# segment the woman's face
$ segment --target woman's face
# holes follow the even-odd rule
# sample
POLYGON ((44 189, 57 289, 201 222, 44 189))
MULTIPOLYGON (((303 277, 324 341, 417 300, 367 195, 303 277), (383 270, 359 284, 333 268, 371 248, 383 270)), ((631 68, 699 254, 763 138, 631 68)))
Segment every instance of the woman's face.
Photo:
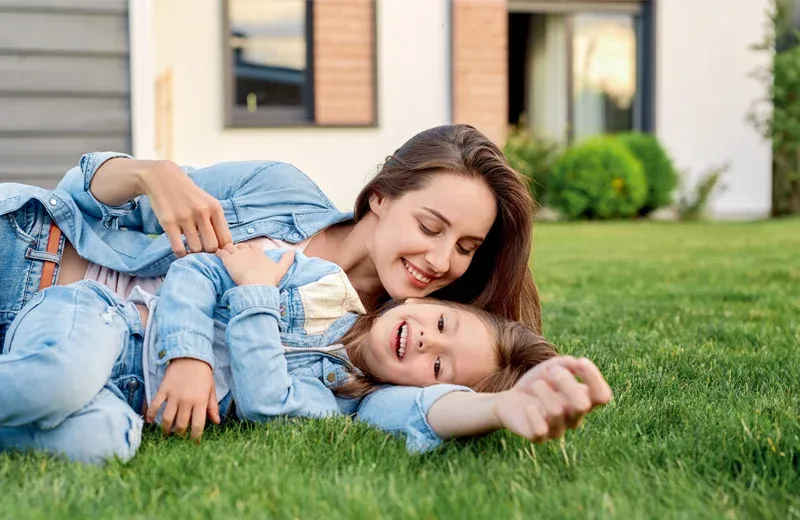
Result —
POLYGON ((469 266, 475 252, 490 231, 497 213, 495 196, 483 181, 449 173, 434 174, 423 189, 409 192, 396 199, 374 196, 370 199, 370 208, 378 219, 376 232, 367 246, 384 289, 394 299, 426 296, 448 285, 463 275, 469 266))
POLYGON ((374 323, 369 333, 367 344, 363 350, 363 360, 370 373, 381 380, 397 385, 410 386, 428 386, 439 383, 448 383, 472 387, 494 369, 496 352, 493 338, 483 321, 472 313, 440 304, 421 303, 410 300, 403 304, 391 309, 379 317, 374 323))

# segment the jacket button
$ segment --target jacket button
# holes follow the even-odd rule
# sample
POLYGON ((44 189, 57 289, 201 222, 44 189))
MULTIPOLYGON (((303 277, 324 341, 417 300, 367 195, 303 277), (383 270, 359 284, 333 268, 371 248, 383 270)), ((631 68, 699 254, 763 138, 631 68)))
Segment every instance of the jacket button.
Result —
POLYGON ((57 199, 53 198, 52 197, 49 201, 49 204, 52 206, 56 206, 57 204, 57 199))
POLYGON ((132 380, 128 382, 126 386, 129 391, 136 391, 139 387, 139 382, 135 380, 132 380))
POLYGON ((336 380, 336 375, 332 372, 327 375, 327 380, 332 383, 333 382, 336 380))
POLYGON ((164 350, 162 350, 158 352, 158 357, 159 359, 163 359, 166 355, 166 351, 164 350))
POLYGON ((246 230, 248 234, 253 234, 255 233, 255 229, 254 227, 250 227, 246 230))

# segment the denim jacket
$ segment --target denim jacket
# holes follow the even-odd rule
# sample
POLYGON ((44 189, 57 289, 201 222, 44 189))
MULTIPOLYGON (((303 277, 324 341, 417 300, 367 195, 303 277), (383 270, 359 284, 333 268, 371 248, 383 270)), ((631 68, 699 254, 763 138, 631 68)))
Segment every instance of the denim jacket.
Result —
MULTIPOLYGON (((113 207, 100 203, 88 190, 97 169, 108 159, 131 156, 112 152, 94 152, 82 156, 78 165, 68 171, 55 191, 14 183, 4 183, 0 189, 0 215, 10 214, 32 200, 40 200, 80 256, 90 261, 117 271, 140 276, 163 276, 176 258, 146 196, 141 196, 119 207, 113 207)), ((220 201, 234 242, 265 236, 296 244, 333 224, 352 219, 352 213, 339 212, 314 182, 298 169, 288 164, 275 161, 243 161, 220 163, 202 168, 183 167, 195 184, 220 201)))
MULTIPOLYGON (((155 340, 147 348, 145 364, 148 392, 155 394, 170 359, 190 357, 205 361, 213 367, 221 411, 229 409, 231 396, 239 419, 251 421, 265 421, 277 416, 317 417, 340 414, 351 415, 390 432, 404 434, 409 452, 422 452, 432 449, 442 442, 425 419, 430 406, 440 397, 452 391, 471 391, 466 387, 444 384, 424 388, 385 386, 364 399, 340 398, 334 395, 334 388, 347 380, 353 367, 339 342, 364 309, 345 273, 335 264, 295 252, 295 262, 277 286, 236 286, 219 258, 209 254, 194 254, 175 261, 159 291, 154 313, 155 340), (215 324, 224 331, 215 339, 215 324), (219 395, 223 392, 230 388, 228 396, 219 395)), ((284 251, 271 250, 264 253, 277 262, 284 251)))

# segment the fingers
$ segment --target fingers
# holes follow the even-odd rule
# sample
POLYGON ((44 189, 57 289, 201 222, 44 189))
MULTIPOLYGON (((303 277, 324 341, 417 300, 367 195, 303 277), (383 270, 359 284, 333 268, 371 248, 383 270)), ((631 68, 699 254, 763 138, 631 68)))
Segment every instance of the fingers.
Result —
POLYGON ((173 424, 176 414, 178 406, 175 399, 168 399, 166 405, 165 410, 162 416, 162 420, 161 424, 163 433, 166 435, 170 435, 172 431, 173 424))
POLYGON ((588 388, 590 398, 593 404, 607 404, 612 399, 612 392, 608 384, 602 375, 600 371, 593 362, 586 358, 582 358, 576 371, 588 388))
POLYGON ((194 253, 198 253, 203 251, 203 244, 198 233, 194 222, 187 222, 183 228, 183 233, 186 238, 187 242, 190 252, 194 253))
POLYGON ((295 255, 294 250, 288 250, 283 254, 278 263, 279 268, 276 275, 276 285, 283 278, 291 267, 294 261, 295 255))
POLYGON ((180 227, 175 224, 164 224, 164 230, 170 243, 171 248, 178 258, 184 257, 187 253, 181 237, 181 232, 180 227))
POLYGON ((232 244, 232 238, 230 230, 226 221, 222 207, 219 203, 211 215, 211 222, 217 238, 218 247, 224 247, 225 245, 232 244))
POLYGON ((166 395, 163 391, 159 391, 154 398, 152 402, 147 409, 146 419, 148 423, 152 423, 154 421, 158 411, 161 407, 165 400, 166 395))
POLYGON ((203 219, 199 221, 198 226, 202 242, 203 250, 208 253, 214 253, 218 248, 218 241, 216 233, 210 219, 203 219))
POLYGON ((285 252, 282 256, 278 264, 279 265, 287 270, 291 266, 294 261, 295 255, 295 251, 290 249, 285 252))
POLYGON ((193 408, 191 416, 191 438, 196 442, 198 442, 202 436, 204 429, 206 414, 206 406, 199 404, 193 408))
POLYGON ((192 418, 193 404, 185 401, 178 405, 177 419, 174 424, 175 432, 181 436, 185 436, 190 422, 192 418))
POLYGON ((219 406, 217 401, 215 387, 212 385, 207 408, 208 416, 214 424, 220 424, 221 421, 219 413, 219 406))
POLYGON ((553 388, 563 397, 565 408, 564 412, 566 424, 569 428, 575 428, 579 425, 582 418, 585 415, 592 409, 592 403, 589 396, 589 390, 587 386, 578 382, 573 374, 561 366, 555 366, 550 368, 548 375, 548 379, 553 388))
POLYGON ((549 426, 548 436, 554 438, 562 436, 566 430, 565 417, 565 408, 566 403, 564 397, 551 388, 547 381, 541 379, 534 382, 531 389, 533 394, 537 399, 540 407, 544 415, 544 419, 549 426))
POLYGON ((534 443, 540 443, 546 441, 549 435, 550 427, 544 415, 542 408, 537 402, 526 406, 525 411, 525 416, 530 429, 526 437, 534 443))
POLYGON ((236 244, 229 243, 217 249, 216 254, 220 259, 224 260, 230 258, 237 250, 236 244))

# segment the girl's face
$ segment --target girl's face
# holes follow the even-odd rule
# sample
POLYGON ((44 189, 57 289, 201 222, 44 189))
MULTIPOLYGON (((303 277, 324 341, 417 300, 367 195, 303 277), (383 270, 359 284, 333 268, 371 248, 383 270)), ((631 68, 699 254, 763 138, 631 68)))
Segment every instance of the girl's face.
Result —
POLYGON ((494 369, 496 351, 493 338, 483 321, 472 313, 439 304, 410 301, 391 309, 379 317, 372 326, 363 352, 363 360, 369 372, 377 378, 396 385, 409 386, 428 386, 439 383, 448 383, 466 386, 472 386, 494 369))
POLYGON ((483 181, 449 173, 434 174, 423 189, 409 192, 396 199, 382 198, 374 194, 370 201, 370 208, 378 219, 376 231, 367 246, 381 282, 387 293, 394 299, 425 296, 452 283, 466 272, 475 252, 489 232, 495 220, 497 211, 495 197, 483 181))

